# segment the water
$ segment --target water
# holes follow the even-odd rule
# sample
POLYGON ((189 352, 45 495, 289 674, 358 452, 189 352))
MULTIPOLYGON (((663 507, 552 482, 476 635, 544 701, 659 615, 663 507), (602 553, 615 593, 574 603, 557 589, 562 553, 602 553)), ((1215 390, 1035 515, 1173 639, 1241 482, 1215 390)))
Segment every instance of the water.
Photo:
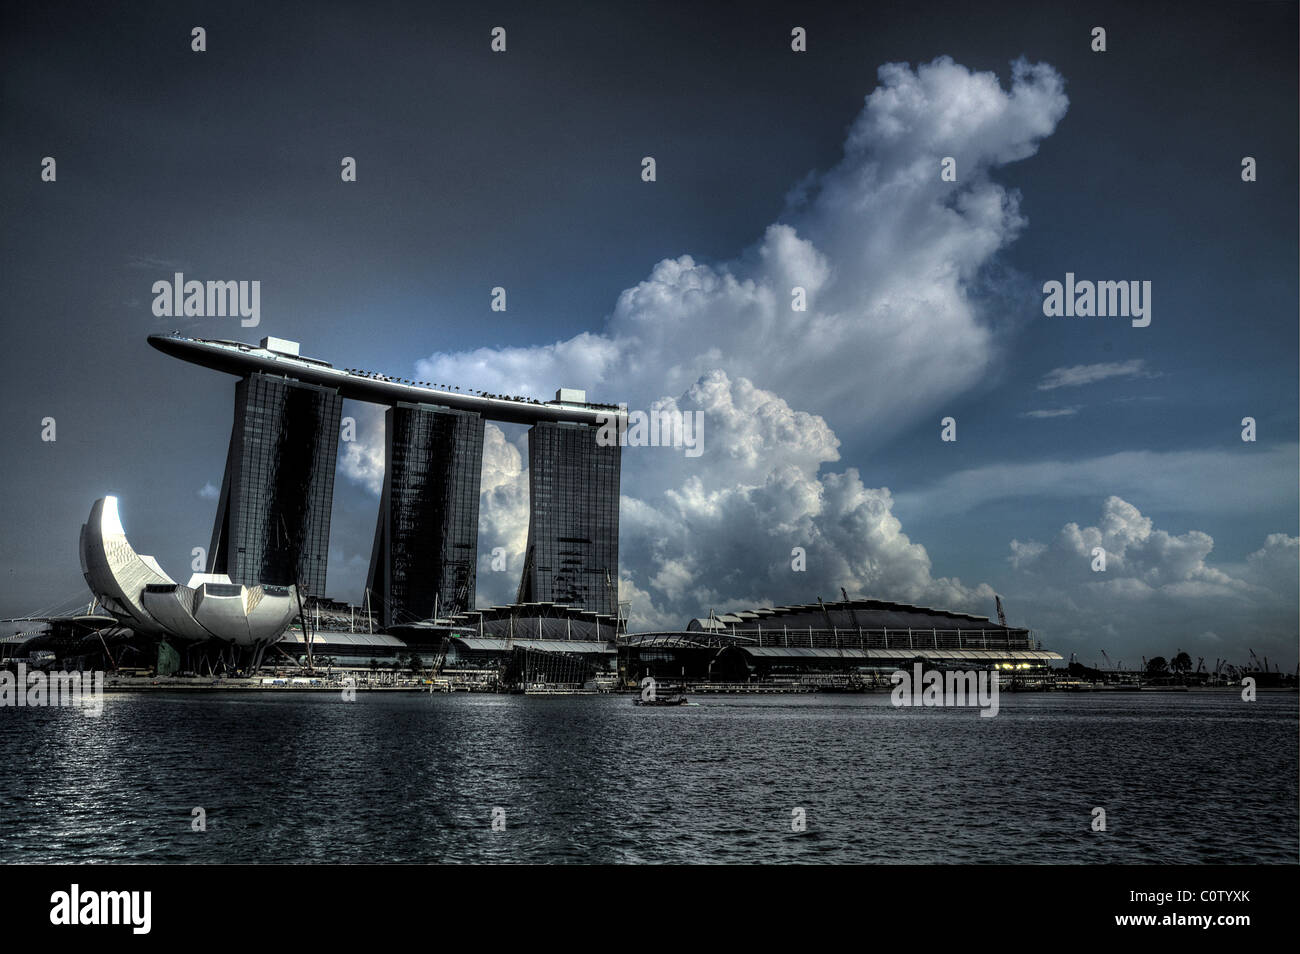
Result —
POLYGON ((1251 704, 1231 693, 1077 695, 1003 694, 1001 714, 987 720, 972 709, 894 709, 885 694, 698 698, 700 707, 645 709, 623 696, 538 698, 516 696, 364 694, 346 704, 335 694, 250 693, 107 696, 99 719, 59 709, 0 709, 0 861, 291 862, 833 862, 1235 863, 1297 861, 1297 696, 1267 693, 1251 704), (1090 831, 1093 807, 1106 809, 1108 832, 1090 831), (806 810, 807 831, 791 832, 792 808, 806 810), (190 830, 195 806, 206 810, 207 831, 190 830), (505 809, 505 831, 491 830, 493 808, 505 809))

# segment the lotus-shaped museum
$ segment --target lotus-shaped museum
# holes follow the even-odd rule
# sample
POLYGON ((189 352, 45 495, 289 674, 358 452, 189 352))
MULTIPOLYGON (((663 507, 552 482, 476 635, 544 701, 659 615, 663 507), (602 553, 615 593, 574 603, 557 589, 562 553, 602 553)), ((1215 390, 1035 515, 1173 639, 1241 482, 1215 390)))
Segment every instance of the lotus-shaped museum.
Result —
POLYGON ((193 643, 214 639, 247 647, 265 645, 282 635, 297 610, 297 595, 295 586, 245 585, 233 583, 227 575, 194 574, 185 586, 172 580, 151 556, 137 554, 128 543, 120 520, 117 497, 107 496, 95 501, 87 522, 81 527, 80 550, 82 570, 88 585, 108 613, 138 633, 193 643))

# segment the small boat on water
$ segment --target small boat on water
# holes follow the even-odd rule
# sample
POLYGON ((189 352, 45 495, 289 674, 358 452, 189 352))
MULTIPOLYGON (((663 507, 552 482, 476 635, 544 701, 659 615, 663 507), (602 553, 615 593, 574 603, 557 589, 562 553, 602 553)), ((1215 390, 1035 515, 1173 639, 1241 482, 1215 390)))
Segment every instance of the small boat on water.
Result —
POLYGON ((634 705, 643 706, 675 706, 692 705, 688 700, 684 692, 676 691, 672 692, 655 694, 647 698, 637 696, 633 698, 634 705))

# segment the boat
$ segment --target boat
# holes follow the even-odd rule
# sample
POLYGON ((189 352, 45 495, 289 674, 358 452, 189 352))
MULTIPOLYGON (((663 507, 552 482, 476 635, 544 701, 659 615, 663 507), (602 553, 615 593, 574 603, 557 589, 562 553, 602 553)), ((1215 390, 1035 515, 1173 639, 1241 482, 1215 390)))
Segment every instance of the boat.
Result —
POLYGON ((649 698, 634 697, 634 705, 643 706, 674 706, 697 705, 689 702, 684 692, 678 691, 658 694, 649 698))

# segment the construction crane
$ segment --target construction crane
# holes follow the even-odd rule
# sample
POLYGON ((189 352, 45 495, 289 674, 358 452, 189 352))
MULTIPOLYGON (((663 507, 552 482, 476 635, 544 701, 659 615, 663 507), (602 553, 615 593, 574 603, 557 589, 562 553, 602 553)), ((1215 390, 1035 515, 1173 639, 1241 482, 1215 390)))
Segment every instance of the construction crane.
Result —
POLYGON ((1104 649, 1101 649, 1101 654, 1103 659, 1106 663, 1109 668, 1113 670, 1116 668, 1114 664, 1110 659, 1104 649))
POLYGON ((996 612, 1000 626, 1006 628, 1008 624, 1001 600, 999 595, 995 594, 995 602, 996 612))
POLYGON ((302 597, 303 584, 300 580, 296 590, 300 624, 306 645, 307 671, 314 672, 313 647, 313 633, 304 612, 302 597))
MULTIPOLYGON (((103 633, 103 628, 96 628, 95 632, 98 637, 113 670, 117 669, 118 665, 109 648, 107 643, 104 638, 103 633)), ((87 615, 90 615, 88 610, 87 615)))
POLYGON ((852 605, 852 602, 845 588, 841 587, 841 592, 853 624, 854 628, 861 632, 861 624, 852 605))
POLYGON ((1253 651, 1253 649, 1249 649, 1249 653, 1251 658, 1254 663, 1257 670, 1261 668, 1261 664, 1259 659, 1253 651))
MULTIPOLYGON (((627 621, 630 609, 630 601, 618 601, 618 587, 606 567, 605 572, 605 586, 615 618, 615 639, 619 638, 619 634, 625 634, 627 621)), ((711 609, 710 620, 714 617, 711 609)), ((597 620, 597 629, 600 624, 597 620)))
POLYGON ((430 669, 431 675, 440 675, 445 664, 450 646, 451 640, 450 629, 443 637, 436 655, 431 665, 430 669))
POLYGON ((1206 672, 1204 664, 1204 657, 1198 657, 1198 661, 1197 666, 1195 672, 1198 674, 1206 672))
POLYGON ((817 598, 818 605, 823 615, 828 630, 835 630, 834 622, 830 614, 821 597, 819 595, 817 598))

